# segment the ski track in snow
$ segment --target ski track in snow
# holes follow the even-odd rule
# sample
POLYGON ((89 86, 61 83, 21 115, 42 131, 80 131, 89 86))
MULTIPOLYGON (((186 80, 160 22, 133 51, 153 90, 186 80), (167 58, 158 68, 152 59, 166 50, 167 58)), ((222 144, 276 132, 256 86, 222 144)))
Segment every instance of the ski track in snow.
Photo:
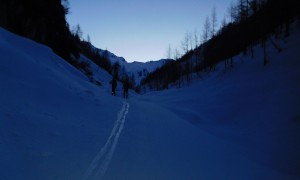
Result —
POLYGON ((107 170, 113 156, 115 150, 126 119, 126 116, 129 110, 129 105, 128 103, 124 101, 123 104, 122 108, 118 114, 118 117, 116 121, 109 137, 106 143, 101 149, 93 160, 86 172, 83 178, 83 180, 99 180, 103 178, 107 170))

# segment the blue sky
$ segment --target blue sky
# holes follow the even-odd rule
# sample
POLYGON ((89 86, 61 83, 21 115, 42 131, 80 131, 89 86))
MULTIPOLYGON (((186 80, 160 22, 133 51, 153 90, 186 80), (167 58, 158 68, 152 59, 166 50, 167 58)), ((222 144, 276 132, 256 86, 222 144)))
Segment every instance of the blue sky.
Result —
POLYGON ((203 24, 206 16, 211 16, 213 7, 216 7, 218 23, 219 24, 226 14, 231 0, 84 0, 69 0, 70 4, 70 13, 67 18, 71 27, 79 24, 83 31, 83 37, 85 38, 89 35, 93 44, 97 47, 102 49, 106 49, 114 53, 119 56, 123 56, 128 61, 141 61, 158 60, 167 56, 167 51, 169 44, 175 49, 181 50, 181 43, 187 31, 194 34, 196 28, 200 36, 203 24))

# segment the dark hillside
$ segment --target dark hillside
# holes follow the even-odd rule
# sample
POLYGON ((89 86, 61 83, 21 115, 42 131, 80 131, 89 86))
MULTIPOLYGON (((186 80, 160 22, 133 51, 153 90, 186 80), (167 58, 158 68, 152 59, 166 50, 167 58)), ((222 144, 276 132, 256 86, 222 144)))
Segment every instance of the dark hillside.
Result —
MULTIPOLYGON (((61 2, 61 0, 50 0, 52 1, 44 0, 2 0, 0 3, 0 26, 5 28, 19 35, 24 36, 38 42, 46 45, 52 48, 55 53, 56 53, 66 60, 71 61, 71 54, 76 57, 80 56, 79 55, 79 50, 75 43, 75 40, 72 35, 67 24, 65 16, 68 12, 68 7, 64 7, 61 2)), ((67 2, 66 0, 63 2, 67 2)))
MULTIPOLYGON (((195 49, 188 52, 172 64, 168 64, 152 73, 141 82, 141 89, 145 89, 147 86, 150 90, 152 89, 159 90, 168 88, 168 84, 177 82, 179 88, 183 81, 189 83, 191 73, 203 71, 209 71, 213 70, 215 65, 224 60, 229 68, 233 65, 231 58, 242 52, 245 54, 250 53, 253 58, 256 56, 253 53, 253 46, 261 42, 263 49, 266 45, 266 42, 271 35, 286 37, 289 36, 289 28, 292 21, 300 21, 300 1, 288 0, 284 1, 278 0, 268 0, 258 6, 258 1, 256 0, 248 1, 249 3, 247 8, 242 9, 235 14, 235 21, 227 24, 222 27, 215 36, 195 49), (245 14, 245 9, 252 9, 252 13, 250 16, 248 10, 245 14)), ((263 65, 267 64, 268 60, 264 57, 263 65)), ((278 51, 282 50, 274 44, 278 51)), ((236 9, 240 8, 238 5, 236 9)))
POLYGON ((76 29, 71 31, 69 25, 66 20, 66 16, 69 12, 69 4, 68 0, 0 0, 0 26, 10 31, 50 47, 54 52, 87 75, 93 83, 93 75, 90 69, 90 65, 87 63, 80 60, 80 54, 84 54, 98 65, 111 73, 111 63, 97 51, 95 49, 89 42, 82 39, 82 32, 79 25, 75 28, 76 29))

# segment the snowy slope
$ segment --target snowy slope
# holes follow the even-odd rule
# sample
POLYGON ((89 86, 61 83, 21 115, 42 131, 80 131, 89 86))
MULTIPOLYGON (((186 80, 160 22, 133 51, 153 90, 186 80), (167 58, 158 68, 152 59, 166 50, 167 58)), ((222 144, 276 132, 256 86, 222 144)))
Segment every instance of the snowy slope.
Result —
POLYGON ((240 55, 234 58, 234 68, 225 71, 222 64, 218 66, 217 71, 210 74, 204 74, 202 80, 198 80, 188 87, 160 92, 152 92, 142 96, 130 92, 128 100, 124 102, 119 91, 117 97, 111 97, 109 84, 110 76, 93 66, 95 76, 104 82, 102 87, 95 86, 80 72, 55 55, 49 48, 0 29, 0 177, 5 180, 27 179, 48 180, 56 179, 60 180, 139 179, 147 180, 160 179, 180 180, 185 179, 205 180, 224 179, 232 180, 249 179, 296 180, 300 178, 300 118, 300 63, 298 59, 300 52, 298 46, 300 35, 299 29, 295 29, 290 37, 282 41, 276 41, 284 50, 280 54, 270 45, 267 52, 270 62, 265 68, 262 64, 262 50, 258 45, 255 49, 255 60, 240 55))
MULTIPOLYGON (((241 153, 246 160, 239 165, 247 167, 238 167, 238 165, 232 169, 228 170, 228 165, 221 161, 215 162, 214 166, 221 164, 227 172, 218 169, 215 173, 223 174, 219 177, 215 175, 208 179, 239 179, 300 179, 300 84, 300 53, 299 49, 300 29, 294 27, 294 32, 288 39, 278 40, 272 39, 284 49, 280 54, 269 41, 267 51, 270 62, 266 67, 263 67, 263 51, 260 45, 255 47, 255 58, 252 59, 248 56, 239 55, 234 58, 234 68, 229 70, 224 70, 223 63, 218 65, 217 71, 210 74, 202 74, 202 80, 195 81, 190 87, 179 89, 173 89, 169 91, 150 93, 140 99, 161 105, 181 119, 199 128, 199 131, 205 131, 224 141, 232 143, 240 148, 237 153, 241 153), (256 164, 254 168, 251 164, 244 163, 248 160, 256 164), (238 172, 243 172, 239 178, 238 172), (242 168, 248 168, 249 172, 242 168), (243 174, 249 177, 243 177, 243 174), (260 170, 255 168, 260 167, 260 170), (231 176, 225 176, 231 174, 231 176)), ((232 159, 229 165, 234 165, 236 159, 232 159)))
POLYGON ((110 83, 110 82, 112 79, 112 77, 108 72, 101 68, 97 65, 91 60, 85 56, 81 54, 79 60, 87 63, 88 65, 89 63, 89 69, 90 69, 92 73, 92 79, 93 77, 94 81, 97 81, 101 83, 101 88, 107 90, 105 91, 111 92, 110 83))
POLYGON ((207 180, 222 179, 257 179, 261 180, 270 179, 275 180, 296 179, 300 178, 300 99, 300 63, 299 58, 300 54, 299 47, 300 32, 298 27, 292 36, 283 40, 275 40, 284 50, 279 54, 269 41, 268 48, 268 57, 270 61, 267 66, 263 68, 263 51, 259 45, 255 47, 255 59, 241 55, 234 57, 234 69, 224 70, 224 64, 219 64, 216 72, 209 74, 203 74, 201 80, 196 80, 191 86, 180 89, 173 89, 161 92, 153 92, 129 100, 131 109, 127 117, 128 120, 116 153, 105 179, 203 179, 207 180))
POLYGON ((49 48, 12 34, 0 28, 0 103, 0 179, 10 180, 23 179, 51 180, 56 179, 81 179, 88 165, 93 157, 93 152, 97 151, 103 144, 108 136, 119 111, 122 105, 122 100, 106 95, 110 93, 106 90, 90 83, 88 79, 79 71, 54 54, 49 48))

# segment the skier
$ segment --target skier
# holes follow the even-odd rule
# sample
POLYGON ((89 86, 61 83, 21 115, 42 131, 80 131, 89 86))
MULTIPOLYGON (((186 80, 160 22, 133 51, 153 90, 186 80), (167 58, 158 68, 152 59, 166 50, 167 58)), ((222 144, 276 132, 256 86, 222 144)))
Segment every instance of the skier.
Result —
POLYGON ((115 96, 116 96, 116 92, 117 82, 115 76, 112 81, 109 82, 112 84, 112 95, 115 96))
POLYGON ((129 85, 128 80, 125 80, 123 83, 123 88, 124 98, 127 99, 128 97, 128 93, 129 85))

